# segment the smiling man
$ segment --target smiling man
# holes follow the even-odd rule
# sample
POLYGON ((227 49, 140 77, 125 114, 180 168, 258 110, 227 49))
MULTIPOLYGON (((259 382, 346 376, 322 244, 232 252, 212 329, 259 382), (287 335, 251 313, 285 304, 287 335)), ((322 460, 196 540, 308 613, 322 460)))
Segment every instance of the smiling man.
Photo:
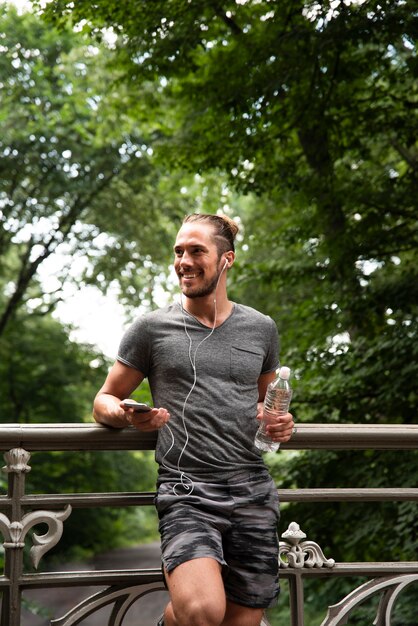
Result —
MULTIPOLYGON (((142 431, 158 430, 156 457, 159 467, 156 503, 158 513, 164 571, 171 599, 158 626, 260 626, 264 609, 275 605, 278 594, 278 504, 277 491, 254 440, 267 386, 274 378, 279 363, 277 329, 272 319, 249 307, 229 301, 227 290, 227 275, 235 260, 234 240, 238 231, 237 223, 224 216, 194 213, 186 217, 178 233, 174 247, 174 265, 180 288, 180 302, 142 316, 135 321, 122 338, 117 359, 94 402, 94 417, 98 422, 119 428, 130 424, 142 431), (144 413, 124 408, 122 400, 130 395, 147 376, 156 408, 144 413)), ((268 428, 273 441, 285 442, 290 439, 294 425, 292 415, 288 413, 268 428)))

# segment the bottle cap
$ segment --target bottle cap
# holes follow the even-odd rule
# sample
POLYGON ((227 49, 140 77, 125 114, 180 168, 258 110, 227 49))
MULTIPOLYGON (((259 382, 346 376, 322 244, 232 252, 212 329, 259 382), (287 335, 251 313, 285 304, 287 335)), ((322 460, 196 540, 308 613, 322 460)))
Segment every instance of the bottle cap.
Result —
POLYGON ((281 379, 288 380, 290 376, 290 368, 285 366, 282 366, 279 371, 279 376, 281 379))

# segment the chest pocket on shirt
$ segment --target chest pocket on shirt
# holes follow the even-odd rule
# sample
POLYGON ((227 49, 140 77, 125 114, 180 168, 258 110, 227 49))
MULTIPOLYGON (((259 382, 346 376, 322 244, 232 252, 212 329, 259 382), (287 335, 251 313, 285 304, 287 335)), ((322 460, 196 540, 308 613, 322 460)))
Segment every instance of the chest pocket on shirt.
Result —
POLYGON ((252 347, 241 347, 231 346, 230 374, 232 379, 239 384, 244 386, 251 385, 256 385, 262 370, 263 362, 263 354, 256 351, 256 349, 252 347))

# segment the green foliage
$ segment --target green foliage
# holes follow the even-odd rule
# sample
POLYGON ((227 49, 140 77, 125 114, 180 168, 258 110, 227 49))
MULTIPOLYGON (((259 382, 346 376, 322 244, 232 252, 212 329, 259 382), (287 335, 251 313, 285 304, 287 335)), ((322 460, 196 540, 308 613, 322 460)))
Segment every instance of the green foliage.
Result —
MULTIPOLYGON (((384 561, 403 561, 414 560, 418 545, 418 528, 415 502, 327 502, 323 502, 282 504, 280 532, 284 532, 292 521, 297 521, 309 539, 318 543, 327 558, 334 558, 337 562, 384 561)), ((268 455, 268 461, 275 481, 282 488, 382 488, 415 487, 418 479, 417 451, 367 451, 336 452, 314 451, 296 452, 289 455, 268 455)), ((358 579, 343 579, 338 577, 332 581, 310 580, 305 594, 308 610, 320 615, 325 606, 338 602, 362 581, 358 579)), ((412 617, 416 612, 415 605, 409 604, 407 597, 401 612, 395 611, 397 621, 401 615, 412 617)), ((361 609, 354 624, 363 624, 367 614, 372 615, 370 606, 365 614, 361 609)), ((282 615, 280 608, 277 615, 282 615)))
POLYGON ((106 374, 109 363, 106 359, 91 347, 77 344, 69 339, 69 332, 49 316, 21 315, 13 321, 0 339, 0 406, 1 422, 32 423, 76 422, 91 418, 91 409, 92 399, 106 374))
MULTIPOLYGON (((417 524, 413 514, 416 507, 412 502, 333 503, 290 503, 284 506, 281 525, 284 531, 292 520, 302 520, 301 525, 309 538, 319 543, 327 555, 338 561, 358 561, 362 559, 373 561, 386 560, 411 560, 417 548, 417 524), (394 538, 394 528, 396 528, 396 542, 394 538), (327 526, 322 522, 327 519, 327 526)), ((298 487, 309 488, 327 487, 378 488, 414 487, 417 481, 417 451, 389 452, 385 451, 329 452, 316 451, 297 454, 286 460, 271 460, 272 471, 277 483, 286 488, 298 487)))
MULTIPOLYGON (((28 478, 28 490, 32 493, 55 493, 57 484, 60 484, 59 493, 122 492, 152 491, 155 487, 156 475, 156 465, 151 452, 127 452, 123 451, 108 452, 86 451, 69 453, 63 452, 34 453, 31 463, 33 469, 28 478)), ((74 509, 65 523, 63 536, 59 544, 48 556, 46 563, 64 558, 85 558, 111 548, 146 542, 157 537, 158 526, 153 508, 127 509, 116 507, 95 507, 91 509, 74 509)))
POLYGON ((173 221, 179 214, 180 208, 169 196, 168 184, 162 180, 162 172, 152 165, 150 139, 135 118, 122 112, 127 91, 117 82, 118 74, 106 68, 110 52, 106 46, 99 47, 68 28, 58 32, 29 13, 19 17, 14 10, 0 7, 0 31, 2 38, 0 105, 2 126, 0 142, 0 256, 3 278, 8 287, 1 302, 0 315, 0 334, 20 307, 27 303, 35 310, 43 313, 54 308, 66 282, 91 283, 106 289, 112 281, 119 281, 123 300, 128 288, 137 300, 143 291, 149 291, 149 274, 157 275, 166 267, 174 228, 173 221), (54 280, 43 290, 37 281, 38 269, 50 259, 55 259, 54 280))
MULTIPOLYGON (((0 340, 0 421, 4 423, 51 423, 91 421, 92 399, 105 378, 109 363, 91 347, 77 344, 69 340, 67 330, 49 316, 21 315, 10 323, 0 340)), ((78 493, 124 491, 150 491, 155 487, 156 467, 152 452, 39 452, 33 453, 30 463, 32 470, 27 477, 27 493, 78 493)), ((79 556, 85 557, 102 550, 131 541, 139 542, 156 537, 157 525, 151 510, 145 511, 139 516, 122 509, 95 509, 74 510, 64 525, 65 533, 57 548, 50 555, 48 559, 79 556), (122 531, 125 523, 129 530, 122 531)), ((6 493, 6 483, 2 479, 1 492, 6 493)))
POLYGON ((2 40, 0 102, 2 129, 0 141, 0 245, 1 280, 5 286, 0 302, 0 334, 19 309, 26 306, 38 313, 53 311, 69 283, 94 285, 106 292, 110 285, 118 287, 120 302, 136 308, 155 306, 155 299, 169 284, 167 277, 175 233, 183 215, 196 210, 210 210, 225 198, 225 181, 216 174, 198 175, 167 169, 163 147, 157 155, 156 149, 170 129, 165 122, 170 116, 167 101, 158 102, 160 89, 152 83, 129 86, 122 81, 123 71, 110 64, 114 54, 108 44, 93 42, 82 33, 67 27, 57 30, 31 14, 17 15, 15 9, 0 7, 0 30, 2 40), (48 284, 39 283, 39 272, 48 266, 48 284))
POLYGON ((297 372, 299 392, 294 401, 298 412, 298 397, 304 400, 304 419, 407 421, 413 419, 415 396, 411 386, 415 356, 417 279, 415 202, 416 188, 416 54, 413 43, 416 26, 415 16, 403 2, 322 3, 311 6, 301 2, 214 3, 192 2, 120 3, 108 0, 95 7, 83 0, 74 4, 63 0, 49 3, 44 15, 60 24, 84 22, 84 29, 100 39, 106 26, 116 34, 115 64, 133 84, 147 86, 156 78, 155 97, 168 124, 153 144, 161 160, 194 171, 224 170, 234 188, 250 195, 250 202, 238 202, 236 209, 244 224, 247 250, 240 252, 233 297, 272 314, 283 334, 283 353, 297 372), (403 384, 402 395, 394 394, 387 381, 392 367, 403 384), (351 399, 339 392, 349 377, 351 399))

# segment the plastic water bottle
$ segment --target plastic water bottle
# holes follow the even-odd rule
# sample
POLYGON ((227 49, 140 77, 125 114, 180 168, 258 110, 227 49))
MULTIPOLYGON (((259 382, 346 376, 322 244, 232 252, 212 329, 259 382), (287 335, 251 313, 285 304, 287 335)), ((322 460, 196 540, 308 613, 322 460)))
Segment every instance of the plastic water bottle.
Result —
POLYGON ((255 440, 255 444, 257 448, 263 451, 276 452, 280 446, 280 442, 274 442, 266 432, 266 425, 276 422, 275 418, 288 412, 289 407, 292 396, 292 390, 289 383, 290 370, 287 366, 282 366, 279 371, 278 376, 273 382, 268 385, 267 391, 264 402, 263 418, 256 434, 255 440))

